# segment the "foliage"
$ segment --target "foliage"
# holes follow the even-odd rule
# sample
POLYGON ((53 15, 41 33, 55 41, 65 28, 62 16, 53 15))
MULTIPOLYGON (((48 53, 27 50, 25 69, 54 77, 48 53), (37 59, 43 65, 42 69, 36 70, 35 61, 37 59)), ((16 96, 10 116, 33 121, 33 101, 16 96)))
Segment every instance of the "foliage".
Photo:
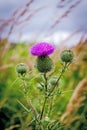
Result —
MULTIPOLYGON (((6 129, 7 130, 27 130, 28 127, 35 126, 35 119, 32 120, 32 114, 33 114, 30 110, 30 106, 26 103, 25 96, 29 95, 29 98, 32 100, 35 107, 39 112, 38 108, 42 109, 41 108, 40 104, 44 103, 40 101, 43 97, 41 93, 42 93, 42 88, 40 84, 37 82, 42 82, 42 79, 40 75, 36 69, 34 68, 34 64, 35 58, 31 58, 31 54, 29 56, 28 49, 30 45, 20 44, 16 44, 18 45, 11 44, 7 50, 4 48, 6 44, 4 43, 0 49, 5 51, 0 51, 1 58, 0 63, 0 72, 1 70, 0 79, 0 125, 2 129, 2 130, 6 129), (29 73, 25 77, 25 81, 27 81, 28 91, 27 93, 23 92, 24 88, 23 87, 22 79, 17 78, 16 79, 17 75, 14 68, 19 62, 23 63, 23 62, 27 64, 29 68, 29 73)), ((54 100, 53 108, 51 112, 50 113, 50 119, 46 117, 46 119, 44 119, 42 123, 44 122, 44 126, 50 120, 57 125, 53 128, 52 123, 49 127, 56 130, 56 126, 58 125, 60 126, 59 128, 60 130, 65 129, 63 128, 67 126, 60 125, 60 119, 66 109, 66 106, 73 92, 76 86, 80 81, 82 79, 86 76, 87 71, 86 66, 86 60, 82 60, 85 53, 84 49, 79 52, 79 58, 76 57, 75 61, 73 63, 68 69, 69 70, 65 72, 65 74, 60 81, 60 85, 59 86, 60 90, 57 94, 56 98, 52 99, 50 99, 50 103, 53 100, 54 100), (57 122, 52 119, 58 120, 58 122, 57 122), (67 91, 69 90, 73 90, 73 91, 67 91)), ((49 73, 49 76, 58 77, 62 68, 61 67, 61 62, 57 62, 61 59, 58 59, 58 53, 55 53, 52 57, 54 60, 55 65, 54 72, 53 74, 49 73)), ((74 124, 74 130, 75 130, 79 129, 81 122, 80 120, 76 120, 74 124), (77 128, 77 124, 79 124, 78 126, 77 128)), ((84 100, 83 107, 83 108, 85 112, 85 107, 86 105, 84 100)), ((73 130, 73 124, 71 124, 69 129, 73 130)), ((75 49, 74 53, 77 54, 77 51, 75 49)), ((24 85, 26 86, 26 82, 24 85)), ((83 48, 85 48, 84 45, 83 48)), ((77 113, 80 114, 80 113, 81 112, 77 113)), ((84 130, 83 127, 82 130, 84 130)))

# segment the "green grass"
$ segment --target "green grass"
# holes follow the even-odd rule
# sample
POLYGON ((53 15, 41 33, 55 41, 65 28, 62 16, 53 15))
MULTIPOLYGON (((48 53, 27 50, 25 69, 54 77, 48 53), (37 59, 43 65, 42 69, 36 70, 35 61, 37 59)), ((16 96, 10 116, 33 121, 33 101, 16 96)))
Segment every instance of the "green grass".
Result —
MULTIPOLYGON (((38 87, 38 81, 42 81, 42 77, 41 76, 38 72, 34 66, 35 62, 35 57, 31 56, 31 54, 29 54, 29 45, 21 44, 14 45, 11 45, 10 49, 9 49, 1 60, 1 67, 7 65, 11 65, 11 66, 3 70, 1 68, 0 81, 0 127, 1 125, 3 129, 10 130, 5 128, 9 128, 12 126, 17 128, 12 130, 26 130, 26 128, 32 119, 32 113, 25 110, 28 109, 30 109, 26 101, 25 96, 29 96, 34 105, 38 110, 39 111, 42 103, 41 98, 43 98, 42 93, 42 92, 38 87), (18 76, 15 70, 16 64, 23 62, 27 64, 29 68, 29 72, 32 72, 28 74, 27 75, 25 79, 25 80, 28 86, 28 91, 26 95, 25 94, 24 95, 22 82, 18 77, 18 76), (24 110, 23 104, 25 107, 25 109, 24 110), (18 125, 17 127, 14 125, 18 125), (16 80, 17 78, 19 79, 17 80, 16 80), (19 100, 20 102, 17 101, 19 100)), ((73 90, 74 90, 79 81, 85 77, 87 72, 86 66, 83 61, 80 66, 80 64, 79 62, 80 69, 78 69, 78 64, 77 66, 74 62, 69 68, 70 69, 66 71, 64 75, 60 81, 59 87, 60 87, 62 92, 64 91, 73 90), (83 69, 82 67, 82 63, 85 67, 83 69)), ((66 109, 66 107, 70 98, 72 95, 73 91, 72 92, 68 92, 62 95, 57 95, 55 101, 54 99, 55 103, 53 106, 53 109, 51 115, 54 119, 59 119, 66 109)), ((53 76, 59 76, 61 69, 61 65, 60 61, 55 61, 55 70, 53 76)), ((52 58, 55 56, 59 55, 55 53, 52 57, 52 58)))

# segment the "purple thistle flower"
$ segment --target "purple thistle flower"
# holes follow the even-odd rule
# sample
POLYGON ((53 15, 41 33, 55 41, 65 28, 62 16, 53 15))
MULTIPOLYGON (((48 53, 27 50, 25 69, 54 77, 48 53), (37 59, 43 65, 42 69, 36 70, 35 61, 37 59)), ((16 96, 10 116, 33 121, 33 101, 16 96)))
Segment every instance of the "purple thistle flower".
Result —
POLYGON ((54 45, 51 44, 46 42, 42 42, 38 43, 32 46, 31 49, 31 54, 34 55, 39 56, 37 57, 43 56, 47 56, 53 53, 55 48, 54 49, 54 45))

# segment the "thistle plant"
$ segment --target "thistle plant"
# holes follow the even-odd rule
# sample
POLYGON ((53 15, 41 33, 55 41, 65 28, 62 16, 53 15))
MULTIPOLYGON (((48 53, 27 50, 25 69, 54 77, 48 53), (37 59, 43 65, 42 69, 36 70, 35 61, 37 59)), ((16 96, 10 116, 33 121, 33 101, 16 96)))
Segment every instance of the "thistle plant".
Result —
MULTIPOLYGON (((71 63, 73 59, 74 56, 72 51, 70 50, 65 50, 60 54, 60 58, 63 64, 63 67, 61 71, 59 76, 54 77, 50 76, 48 72, 52 73, 51 72, 51 71, 54 67, 53 61, 50 57, 49 55, 53 53, 55 50, 54 44, 53 46, 52 44, 45 42, 41 42, 36 44, 31 47, 30 52, 32 55, 38 57, 36 58, 35 67, 38 71, 38 73, 40 73, 42 77, 42 81, 40 82, 39 83, 41 90, 42 90, 40 94, 44 95, 43 96, 43 99, 41 99, 43 103, 44 104, 39 104, 41 105, 41 109, 37 108, 39 109, 37 110, 32 102, 34 102, 33 101, 29 99, 29 95, 25 96, 26 98, 26 100, 29 105, 29 109, 25 108, 22 103, 19 102, 28 112, 30 108, 32 113, 34 117, 32 117, 33 119, 30 124, 28 125, 33 127, 31 128, 34 130, 57 130, 61 127, 63 127, 62 124, 60 124, 58 120, 52 119, 52 117, 50 117, 50 114, 52 110, 52 103, 54 96, 56 99, 56 96, 55 95, 63 93, 59 90, 58 84, 59 86, 59 81, 66 70, 71 63), (34 127, 33 125, 34 123, 34 127)), ((27 92, 28 87, 24 80, 24 78, 27 72, 27 67, 24 63, 20 63, 22 64, 17 65, 16 70, 19 76, 20 75, 22 77, 24 87, 24 89, 26 85, 26 87, 25 91, 27 92)), ((38 87, 37 88, 38 90, 38 87)))
POLYGON ((28 68, 27 68, 26 64, 22 63, 21 63, 16 66, 16 70, 19 75, 25 75, 27 71, 28 68))

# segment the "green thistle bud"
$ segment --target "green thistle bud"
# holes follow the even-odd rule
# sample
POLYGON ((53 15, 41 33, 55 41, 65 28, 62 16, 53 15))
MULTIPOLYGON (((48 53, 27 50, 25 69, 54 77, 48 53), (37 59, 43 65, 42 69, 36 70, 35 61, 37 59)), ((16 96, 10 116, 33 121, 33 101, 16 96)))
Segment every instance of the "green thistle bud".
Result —
POLYGON ((51 70, 53 66, 53 63, 50 57, 48 56, 40 56, 42 57, 38 57, 37 60, 37 65, 36 66, 39 72, 44 72, 45 73, 51 70))
POLYGON ((55 85, 56 82, 58 78, 56 77, 54 77, 50 79, 50 83, 51 85, 55 85))
POLYGON ((70 50, 65 50, 61 53, 60 57, 62 61, 68 63, 66 62, 71 62, 73 59, 74 55, 72 51, 70 50))
POLYGON ((26 73, 28 68, 26 64, 22 63, 21 63, 17 65, 16 68, 17 73, 22 75, 26 73))

